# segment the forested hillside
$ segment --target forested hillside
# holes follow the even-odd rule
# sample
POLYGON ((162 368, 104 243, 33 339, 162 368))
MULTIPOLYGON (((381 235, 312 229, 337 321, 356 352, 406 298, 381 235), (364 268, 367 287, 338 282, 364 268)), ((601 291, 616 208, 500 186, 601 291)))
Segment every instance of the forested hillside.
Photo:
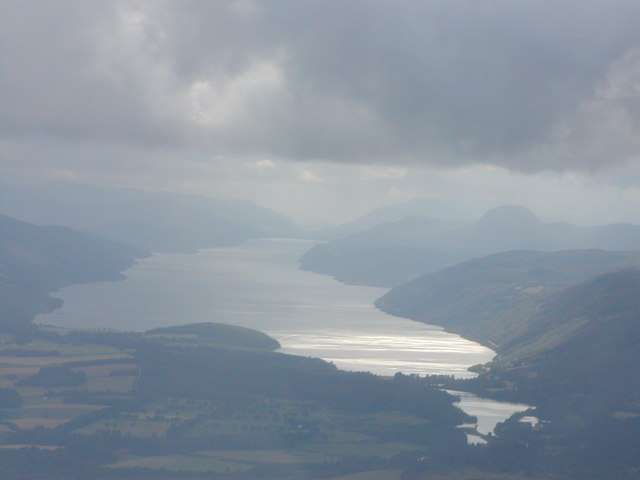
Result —
POLYGON ((376 301, 376 306, 387 313, 420 321, 439 325, 497 349, 501 350, 505 344, 521 334, 527 328, 533 315, 540 310, 550 295, 566 287, 592 278, 601 274, 640 264, 640 252, 629 251, 618 252, 599 250, 569 250, 559 252, 513 251, 494 254, 471 260, 431 273, 423 275, 401 286, 394 288, 376 301))
POLYGON ((531 317, 522 333, 501 346, 499 355, 493 365, 493 372, 507 378, 528 378, 521 388, 521 395, 542 396, 546 398, 583 397, 624 410, 638 405, 640 401, 640 382, 636 381, 640 366, 640 269, 633 268, 599 276, 593 279, 565 289, 552 296, 540 306, 538 313, 531 317))
POLYGON ((535 408, 517 415, 496 428, 497 439, 488 450, 504 448, 510 458, 517 452, 519 465, 550 474, 564 472, 569 478, 632 479, 637 475, 640 455, 640 438, 637 434, 640 418, 640 384, 637 373, 640 368, 640 276, 638 252, 585 251, 549 252, 506 252, 477 259, 424 276, 392 290, 378 301, 378 306, 388 312, 439 325, 492 346, 499 353, 492 362, 475 368, 481 375, 471 380, 436 379, 450 388, 475 392, 481 396, 526 403, 535 408), (537 422, 534 426, 519 421, 524 416, 537 422))
POLYGON ((0 214, 0 306, 0 329, 17 329, 26 327, 37 313, 46 312, 60 306, 60 301, 49 296, 50 292, 67 285, 86 282, 112 280, 123 278, 120 272, 133 264, 136 258, 149 254, 144 250, 90 234, 77 232, 66 227, 52 226, 38 226, 19 221, 0 214))
POLYGON ((512 385, 500 394, 526 402, 562 404, 575 401, 595 403, 623 409, 633 408, 640 399, 640 387, 636 373, 640 367, 640 252, 608 252, 597 250, 579 250, 550 253, 526 251, 501 253, 469 261, 420 278, 392 290, 376 302, 377 306, 389 313, 443 326, 449 330, 480 341, 495 349, 498 355, 485 369, 479 381, 495 377, 512 385))

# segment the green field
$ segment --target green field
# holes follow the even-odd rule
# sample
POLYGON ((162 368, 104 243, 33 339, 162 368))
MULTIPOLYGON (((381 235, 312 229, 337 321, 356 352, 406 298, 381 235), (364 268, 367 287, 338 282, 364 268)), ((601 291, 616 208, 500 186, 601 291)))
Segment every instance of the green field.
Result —
POLYGON ((246 472, 254 468, 250 465, 236 462, 218 460, 212 457, 192 455, 167 455, 163 456, 156 456, 142 457, 124 460, 106 466, 112 468, 142 467, 146 468, 166 470, 175 472, 182 471, 213 472, 228 473, 246 472))
MULTIPOLYGON (((260 363, 246 362, 253 356, 274 363, 275 368, 303 368, 306 376, 317 375, 324 383, 341 374, 321 363, 297 364, 299 360, 270 353, 253 353, 246 349, 203 349, 192 344, 193 335, 172 335, 171 346, 159 345, 160 364, 155 358, 145 364, 134 349, 110 345, 123 339, 112 333, 83 332, 87 337, 100 341, 105 338, 109 345, 64 341, 70 330, 49 329, 63 336, 61 342, 37 339, 25 345, 12 344, 11 337, 1 335, 0 387, 16 391, 22 401, 19 407, 0 409, 0 445, 6 451, 38 451, 61 456, 69 448, 64 442, 95 444, 93 454, 98 458, 105 442, 123 446, 112 448, 109 460, 96 463, 94 469, 108 468, 111 475, 127 475, 135 469, 151 472, 187 472, 217 475, 248 475, 252 478, 281 478, 304 479, 319 475, 326 478, 383 465, 397 457, 418 458, 427 447, 420 441, 414 444, 412 430, 430 429, 430 421, 417 415, 393 410, 361 411, 349 404, 340 406, 332 401, 300 398, 293 394, 247 392, 246 388, 263 379, 250 372, 249 380, 239 381, 233 368, 218 389, 217 380, 202 381, 192 370, 208 374, 208 362, 225 361, 227 354, 245 368, 260 367, 260 363), (172 388, 171 383, 148 384, 150 376, 147 370, 147 385, 139 386, 147 368, 155 375, 167 375, 167 367, 174 368, 170 361, 163 366, 165 348, 180 360, 189 359, 174 375, 191 378, 183 391, 172 388), (193 390, 203 386, 207 389, 195 396, 193 390), (176 347, 182 338, 187 344, 176 347)), ((395 386, 393 379, 357 378, 386 388, 395 386)), ((363 478, 396 479, 394 472, 379 470, 363 478)), ((274 382, 282 381, 278 370, 265 370, 261 375, 274 382)), ((144 342, 153 341, 154 335, 145 335, 144 342)))

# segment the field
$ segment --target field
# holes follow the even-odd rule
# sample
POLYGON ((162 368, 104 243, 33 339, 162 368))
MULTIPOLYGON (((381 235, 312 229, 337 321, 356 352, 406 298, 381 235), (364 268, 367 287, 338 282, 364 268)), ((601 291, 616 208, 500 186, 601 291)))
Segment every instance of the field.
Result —
MULTIPOLYGON (((108 469, 111 475, 127 475, 139 468, 147 472, 180 472, 181 476, 190 474, 232 475, 247 475, 251 478, 282 478, 299 479, 320 476, 326 478, 396 480, 399 474, 395 469, 386 470, 394 458, 421 458, 428 449, 412 432, 430 428, 429 421, 414 415, 392 411, 369 413, 350 412, 314 401, 257 395, 217 396, 213 387, 210 395, 202 397, 154 394, 140 391, 138 384, 144 364, 138 362, 132 349, 88 343, 59 343, 37 340, 25 345, 14 344, 9 336, 2 335, 0 341, 0 388, 17 392, 21 401, 20 406, 0 409, 0 451, 35 449, 52 454, 67 451, 64 434, 87 439, 87 443, 117 440, 127 446, 114 449, 114 454, 97 468, 108 469), (47 432, 61 432, 61 437, 42 435, 47 432), (368 471, 361 475, 345 474, 363 470, 368 471), (42 438, 62 440, 42 442, 42 438)), ((172 343, 179 343, 181 336, 171 337, 172 343)))
POLYGON ((192 455, 167 455, 163 456, 156 456, 136 458, 123 460, 107 466, 111 468, 143 467, 147 468, 174 471, 216 472, 223 473, 229 473, 248 472, 253 468, 251 465, 228 461, 224 461, 211 457, 192 455))
POLYGON ((13 355, 4 354, 0 356, 0 388, 15 388, 22 401, 21 408, 0 409, 0 414, 3 422, 1 431, 12 430, 30 430, 36 428, 53 429, 73 419, 103 408, 103 405, 63 402, 63 397, 57 393, 63 388, 24 384, 44 367, 61 366, 70 362, 70 365, 87 365, 70 368, 76 372, 83 372, 87 380, 80 386, 65 386, 64 391, 81 390, 87 392, 121 393, 126 395, 132 391, 135 381, 135 375, 124 376, 112 375, 113 370, 135 367, 130 363, 131 355, 127 352, 110 346, 81 344, 77 345, 56 343, 37 340, 26 346, 14 344, 9 336, 3 335, 0 339, 0 349, 4 352, 11 351, 13 355))

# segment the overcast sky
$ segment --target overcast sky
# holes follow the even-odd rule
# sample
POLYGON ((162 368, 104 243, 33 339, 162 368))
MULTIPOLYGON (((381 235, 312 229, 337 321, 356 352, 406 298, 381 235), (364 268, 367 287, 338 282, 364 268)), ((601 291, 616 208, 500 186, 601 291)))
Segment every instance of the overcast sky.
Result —
POLYGON ((36 182, 57 179, 248 198, 298 218, 344 221, 378 206, 418 197, 436 198, 452 205, 449 213, 472 218, 485 208, 504 203, 525 204, 547 219, 592 223, 623 220, 640 223, 640 0, 506 1, 277 0, 265 1, 127 0, 1 0, 0 9, 0 176, 10 182, 36 182))

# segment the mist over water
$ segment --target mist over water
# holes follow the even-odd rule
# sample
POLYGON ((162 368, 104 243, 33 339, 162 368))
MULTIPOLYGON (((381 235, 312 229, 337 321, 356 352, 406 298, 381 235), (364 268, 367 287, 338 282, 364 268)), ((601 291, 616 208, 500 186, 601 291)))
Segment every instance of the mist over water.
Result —
POLYGON ((468 366, 489 361, 495 353, 489 349, 439 328, 381 313, 372 302, 387 291, 382 288, 345 285, 327 276, 298 270, 298 258, 314 244, 310 240, 268 239, 248 242, 240 246, 202 250, 196 254, 156 254, 126 271, 126 281, 83 284, 62 289, 54 295, 64 300, 64 306, 51 314, 38 316, 37 322, 68 327, 101 328, 140 331, 162 326, 211 321, 253 328, 271 335, 280 342, 284 353, 324 358, 342 369, 391 375, 397 372, 425 374, 451 374, 461 377, 474 376, 467 371, 468 366))

